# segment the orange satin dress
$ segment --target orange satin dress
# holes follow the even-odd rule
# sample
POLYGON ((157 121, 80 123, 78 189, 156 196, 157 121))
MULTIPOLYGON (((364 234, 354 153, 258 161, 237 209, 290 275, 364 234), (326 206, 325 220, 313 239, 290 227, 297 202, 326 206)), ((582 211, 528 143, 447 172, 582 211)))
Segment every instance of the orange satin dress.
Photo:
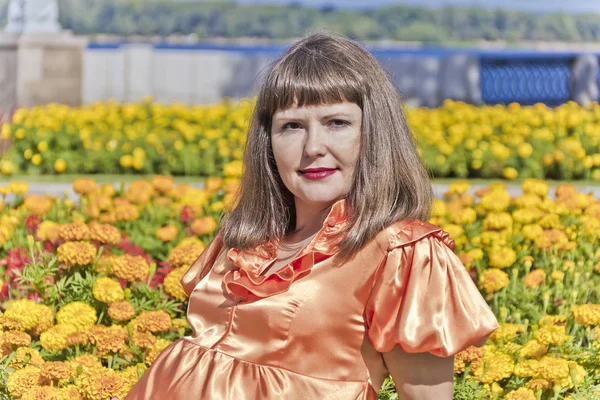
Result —
POLYGON ((213 240, 182 279, 183 288, 190 297, 187 316, 194 333, 169 344, 127 396, 126 400, 159 399, 264 400, 299 399, 374 400, 387 372, 381 353, 400 345, 406 352, 428 352, 441 357, 452 355, 474 344, 480 344, 498 327, 497 320, 453 250, 454 243, 441 228, 419 220, 401 221, 383 230, 350 261, 342 265, 334 263, 339 233, 346 226, 345 200, 334 204, 318 234, 291 263, 267 276, 260 275, 276 260, 278 243, 269 242, 250 250, 226 249, 220 236, 213 240))

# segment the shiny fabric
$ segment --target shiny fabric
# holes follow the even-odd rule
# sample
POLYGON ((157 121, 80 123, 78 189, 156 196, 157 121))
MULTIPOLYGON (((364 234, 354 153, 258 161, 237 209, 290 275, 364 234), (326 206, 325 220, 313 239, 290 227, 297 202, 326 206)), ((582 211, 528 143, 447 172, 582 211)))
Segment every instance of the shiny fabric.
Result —
POLYGON ((278 242, 272 242, 247 250, 225 248, 221 236, 214 239, 182 279, 183 288, 190 297, 187 316, 194 333, 170 344, 145 373, 126 398, 130 400, 153 399, 213 399, 218 400, 291 399, 374 400, 387 372, 381 353, 399 346, 407 352, 429 352, 438 356, 450 356, 473 344, 482 344, 498 326, 496 319, 453 250, 454 243, 441 228, 418 220, 400 221, 382 231, 350 261, 340 265, 335 258, 340 234, 347 225, 344 200, 334 204, 320 231, 306 247, 290 264, 267 276, 261 274, 276 260, 278 242))

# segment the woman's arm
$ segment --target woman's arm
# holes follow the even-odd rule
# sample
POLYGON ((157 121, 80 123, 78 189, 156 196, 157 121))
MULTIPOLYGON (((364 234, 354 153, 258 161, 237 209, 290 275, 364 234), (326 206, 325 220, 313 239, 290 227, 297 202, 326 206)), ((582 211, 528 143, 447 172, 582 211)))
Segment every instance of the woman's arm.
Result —
POLYGON ((387 367, 394 381, 400 400, 451 400, 453 397, 453 375, 454 357, 441 357, 435 356, 429 353, 406 353, 397 345, 393 350, 382 354, 387 367))

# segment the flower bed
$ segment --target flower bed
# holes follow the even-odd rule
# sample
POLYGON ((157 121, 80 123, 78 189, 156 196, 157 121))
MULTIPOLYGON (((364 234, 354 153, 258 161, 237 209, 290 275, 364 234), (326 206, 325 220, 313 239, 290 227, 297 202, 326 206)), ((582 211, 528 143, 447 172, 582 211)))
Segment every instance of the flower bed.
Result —
MULTIPOLYGON (((0 188, 0 193, 16 195, 14 202, 2 204, 0 215, 0 271, 3 277, 0 296, 3 313, 0 317, 0 398, 106 400, 114 396, 122 398, 169 343, 192 332, 185 318, 187 299, 179 280, 214 234, 221 213, 229 207, 238 184, 237 178, 209 178, 203 190, 175 184, 170 177, 156 176, 148 181, 134 181, 126 190, 84 179, 74 182, 74 190, 81 195, 81 201, 30 195, 26 184, 15 182, 0 188)), ((600 356, 600 255, 597 244, 600 227, 600 201, 567 185, 559 185, 552 200, 546 182, 530 179, 522 183, 524 194, 512 199, 501 183, 470 194, 468 182, 452 183, 444 200, 436 200, 431 222, 443 226, 456 241, 456 251, 502 324, 484 347, 467 349, 455 357, 455 399, 600 399, 600 377, 596 371, 600 356)), ((392 379, 387 379, 379 398, 392 399, 394 391, 392 379)))
MULTIPOLYGON (((224 166, 241 159, 253 101, 229 102, 208 106, 160 105, 148 100, 139 104, 99 103, 76 108, 56 104, 15 111, 12 124, 2 126, 0 149, 9 148, 0 161, 0 172, 5 175, 22 173, 35 174, 117 174, 126 173, 207 176, 220 175, 224 166)), ((474 106, 448 100, 441 108, 407 108, 406 115, 419 144, 423 159, 435 177, 482 178, 539 178, 565 180, 578 179, 600 180, 600 106, 596 103, 583 107, 571 102, 556 108, 549 108, 542 104, 525 108, 515 103, 505 106, 474 106)))

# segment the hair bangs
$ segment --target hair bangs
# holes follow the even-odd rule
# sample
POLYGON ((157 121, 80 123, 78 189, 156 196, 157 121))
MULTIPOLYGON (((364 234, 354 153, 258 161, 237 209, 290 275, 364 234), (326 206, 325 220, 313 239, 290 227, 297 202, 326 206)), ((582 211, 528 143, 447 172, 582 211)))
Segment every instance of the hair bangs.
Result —
POLYGON ((321 52, 309 49, 301 48, 288 57, 276 68, 268 78, 266 87, 262 97, 264 101, 264 111, 272 116, 278 109, 286 109, 294 105, 299 107, 314 105, 331 104, 343 102, 352 102, 362 108, 364 87, 361 88, 361 79, 351 70, 344 66, 342 62, 334 60, 321 52))

